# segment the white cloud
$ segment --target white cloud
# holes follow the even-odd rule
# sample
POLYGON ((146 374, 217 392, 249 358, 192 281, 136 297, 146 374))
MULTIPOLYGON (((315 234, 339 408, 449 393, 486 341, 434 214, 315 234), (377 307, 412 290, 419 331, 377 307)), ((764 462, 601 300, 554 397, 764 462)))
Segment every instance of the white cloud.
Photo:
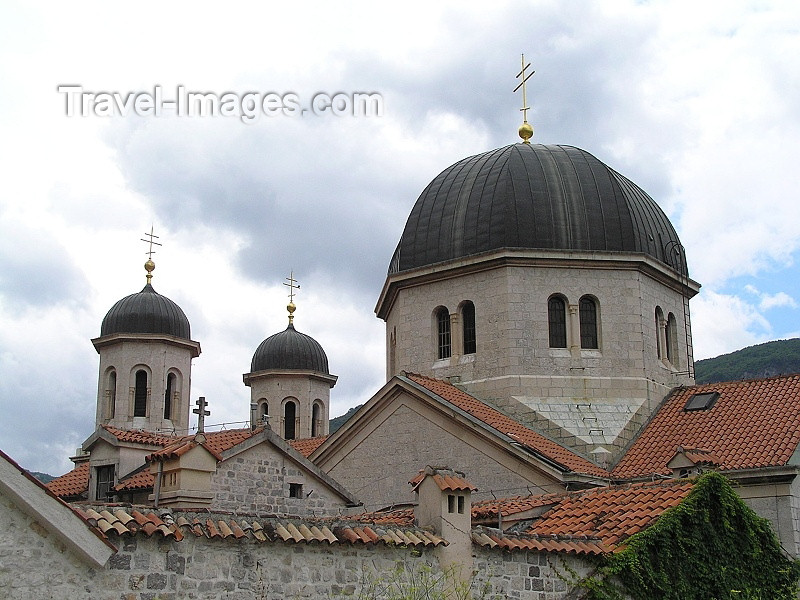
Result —
POLYGON ((67 468, 63 457, 93 428, 97 357, 90 343, 111 304, 144 286, 142 234, 154 223, 165 245, 157 250, 155 288, 182 305, 204 350, 193 366, 193 396, 207 395, 215 422, 245 419, 249 395, 241 379, 260 340, 286 327, 284 278, 292 268, 301 283, 296 326, 322 342, 339 382, 332 391, 333 415, 368 399, 384 379, 383 324, 371 313, 391 255, 416 197, 436 174, 460 158, 516 141, 520 98, 512 94, 521 51, 534 65, 528 96, 537 142, 579 145, 644 187, 671 216, 686 248, 692 276, 705 286, 692 305, 696 358, 711 356, 797 330, 795 325, 775 326, 775 315, 797 307, 797 291, 781 282, 800 279, 795 259, 800 251, 795 158, 800 152, 800 6, 793 2, 592 2, 576 4, 546 0, 528 4, 455 2, 402 5, 309 3, 278 5, 246 2, 226 11, 205 3, 130 6, 5 3, 0 11, 0 233, 0 256, 7 267, 0 279, 0 367, 4 406, 3 448, 28 467, 53 471, 67 468), (56 85, 69 83, 122 92, 182 84, 195 89, 319 92, 374 90, 383 93, 387 115, 379 119, 265 119, 249 127, 233 119, 131 119, 67 118, 56 85), (730 278, 757 274, 767 280, 756 295, 726 289, 730 278), (52 445, 30 453, 29 439, 52 440, 52 445))
POLYGON ((705 290, 691 301, 691 318, 695 361, 712 357, 771 339, 772 329, 770 323, 761 313, 758 308, 739 297, 705 290))

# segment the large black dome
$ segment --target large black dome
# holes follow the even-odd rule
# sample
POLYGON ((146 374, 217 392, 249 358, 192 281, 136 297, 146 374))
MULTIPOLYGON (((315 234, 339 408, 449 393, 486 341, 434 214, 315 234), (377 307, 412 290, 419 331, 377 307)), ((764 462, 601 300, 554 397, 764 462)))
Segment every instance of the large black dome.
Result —
POLYGON ((308 370, 328 374, 328 362, 326 354, 319 343, 311 337, 296 330, 291 323, 286 330, 268 337, 258 347, 251 360, 251 372, 255 372, 272 369, 285 370, 308 370))
POLYGON ((141 292, 130 295, 116 302, 104 317, 101 327, 101 336, 123 333, 134 334, 162 334, 190 340, 190 324, 182 309, 174 302, 168 298, 157 293, 149 282, 141 292))
POLYGON ((587 152, 571 146, 522 144, 518 143, 461 160, 438 175, 421 194, 411 212, 389 268, 391 274, 503 248, 576 251, 611 251, 643 253, 680 271, 685 262, 678 236, 665 214, 643 190, 587 152))

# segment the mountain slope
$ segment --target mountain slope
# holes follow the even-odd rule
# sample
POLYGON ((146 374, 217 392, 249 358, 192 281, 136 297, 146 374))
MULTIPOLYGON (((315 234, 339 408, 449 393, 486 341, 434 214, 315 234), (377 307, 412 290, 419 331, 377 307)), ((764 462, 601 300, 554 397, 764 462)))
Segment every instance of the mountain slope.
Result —
POLYGON ((786 374, 800 373, 800 338, 785 340, 777 340, 752 346, 713 358, 697 361, 695 365, 695 376, 697 384, 760 378, 786 374))

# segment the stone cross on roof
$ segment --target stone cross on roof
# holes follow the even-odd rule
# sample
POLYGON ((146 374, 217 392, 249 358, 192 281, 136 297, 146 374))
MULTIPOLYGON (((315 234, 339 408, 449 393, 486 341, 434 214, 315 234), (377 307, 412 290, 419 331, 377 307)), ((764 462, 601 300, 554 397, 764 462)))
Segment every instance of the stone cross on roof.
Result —
POLYGON ((207 408, 207 403, 205 397, 200 397, 196 402, 198 408, 193 409, 193 413, 198 415, 198 422, 197 429, 198 433, 204 432, 204 422, 205 416, 210 416, 210 412, 207 408))

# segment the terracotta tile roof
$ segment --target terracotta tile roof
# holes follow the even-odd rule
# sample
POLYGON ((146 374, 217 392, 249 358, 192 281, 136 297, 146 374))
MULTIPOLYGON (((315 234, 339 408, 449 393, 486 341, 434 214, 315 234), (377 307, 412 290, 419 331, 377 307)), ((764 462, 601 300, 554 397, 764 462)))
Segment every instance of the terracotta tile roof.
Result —
POLYGON ((387 525, 410 526, 414 524, 414 508, 403 508, 401 509, 387 510, 360 514, 353 517, 359 522, 387 525))
POLYGON ((446 467, 426 467, 425 469, 421 469, 417 475, 409 481, 415 492, 419 485, 427 476, 431 476, 441 491, 476 491, 477 487, 475 486, 466 479, 463 473, 455 471, 446 467))
POLYGON ((122 478, 114 487, 114 491, 132 491, 153 489, 155 481, 154 475, 149 471, 149 465, 145 465, 132 473, 122 478))
POLYGON ((78 465, 73 469, 65 474, 52 480, 44 486, 59 498, 76 498, 81 496, 88 491, 89 477, 90 472, 88 461, 78 465))
MULTIPOLYGON (((666 510, 678 505, 691 491, 693 480, 680 479, 593 488, 588 490, 477 502, 472 506, 473 542, 482 546, 512 551, 523 550, 562 552, 578 554, 601 554, 615 551, 632 535, 648 527, 666 510), (521 515, 525 529, 524 534, 514 534, 499 529, 480 526, 480 522, 491 523, 499 513, 513 521, 513 515, 521 515), (532 515, 520 514, 539 509, 532 515)), ((395 510, 361 514, 353 517, 357 522, 388 526, 409 527, 414 525, 414 508, 404 508, 395 510)))
POLYGON ((95 529, 113 541, 114 536, 156 535, 179 542, 189 536, 225 539, 250 539, 263 542, 311 543, 369 545, 402 545, 418 547, 434 547, 447 544, 446 540, 414 526, 386 527, 352 521, 293 520, 272 518, 259 520, 220 514, 161 511, 160 515, 145 508, 102 506, 76 507, 77 512, 95 529))
POLYGON ((679 504, 689 493, 694 483, 690 479, 653 482, 595 488, 583 491, 566 493, 556 505, 537 519, 526 533, 538 535, 561 536, 583 536, 598 540, 607 547, 616 547, 633 534, 649 526, 666 510, 679 504))
POLYGON ((142 430, 125 430, 107 425, 102 425, 102 428, 106 430, 120 441, 134 443, 158 446, 162 447, 168 445, 176 440, 176 436, 171 436, 158 434, 142 430))
POLYGON ((207 432, 175 438, 162 449, 151 454, 147 457, 147 461, 169 459, 178 457, 200 444, 219 460, 223 460, 221 454, 253 436, 263 431, 264 427, 259 427, 254 430, 246 428, 207 432))
POLYGON ((557 503, 564 497, 567 492, 562 493, 539 495, 510 497, 512 498, 486 500, 473 503, 472 508, 472 516, 473 520, 496 520, 498 513, 505 517, 540 508, 551 506, 557 503))
POLYGON ((704 449, 692 448, 685 448, 679 447, 675 455, 682 454, 696 465, 704 465, 719 466, 721 463, 718 457, 714 453, 704 449))
POLYGON ((613 478, 620 479, 647 476, 656 473, 669 474, 668 463, 679 447, 701 448, 713 454, 721 469, 746 469, 786 465, 800 443, 800 375, 745 381, 709 384, 678 389, 672 393, 636 439, 612 472, 613 478), (684 411, 684 407, 692 394, 718 392, 720 396, 709 410, 684 411))
POLYGON ((521 535, 516 536, 508 535, 497 530, 482 528, 475 528, 472 532, 472 539, 475 544, 491 548, 498 548, 509 551, 528 550, 543 552, 557 552, 580 555, 598 555, 610 553, 612 549, 607 546, 600 540, 583 536, 555 536, 521 535))
POLYGON ((609 472, 553 441, 530 429, 447 382, 415 374, 407 373, 406 377, 498 431, 514 439, 522 445, 569 471, 609 478, 609 472))
POLYGON ((327 438, 327 436, 319 436, 319 437, 289 440, 288 443, 296 450, 305 457, 308 458, 327 438))

